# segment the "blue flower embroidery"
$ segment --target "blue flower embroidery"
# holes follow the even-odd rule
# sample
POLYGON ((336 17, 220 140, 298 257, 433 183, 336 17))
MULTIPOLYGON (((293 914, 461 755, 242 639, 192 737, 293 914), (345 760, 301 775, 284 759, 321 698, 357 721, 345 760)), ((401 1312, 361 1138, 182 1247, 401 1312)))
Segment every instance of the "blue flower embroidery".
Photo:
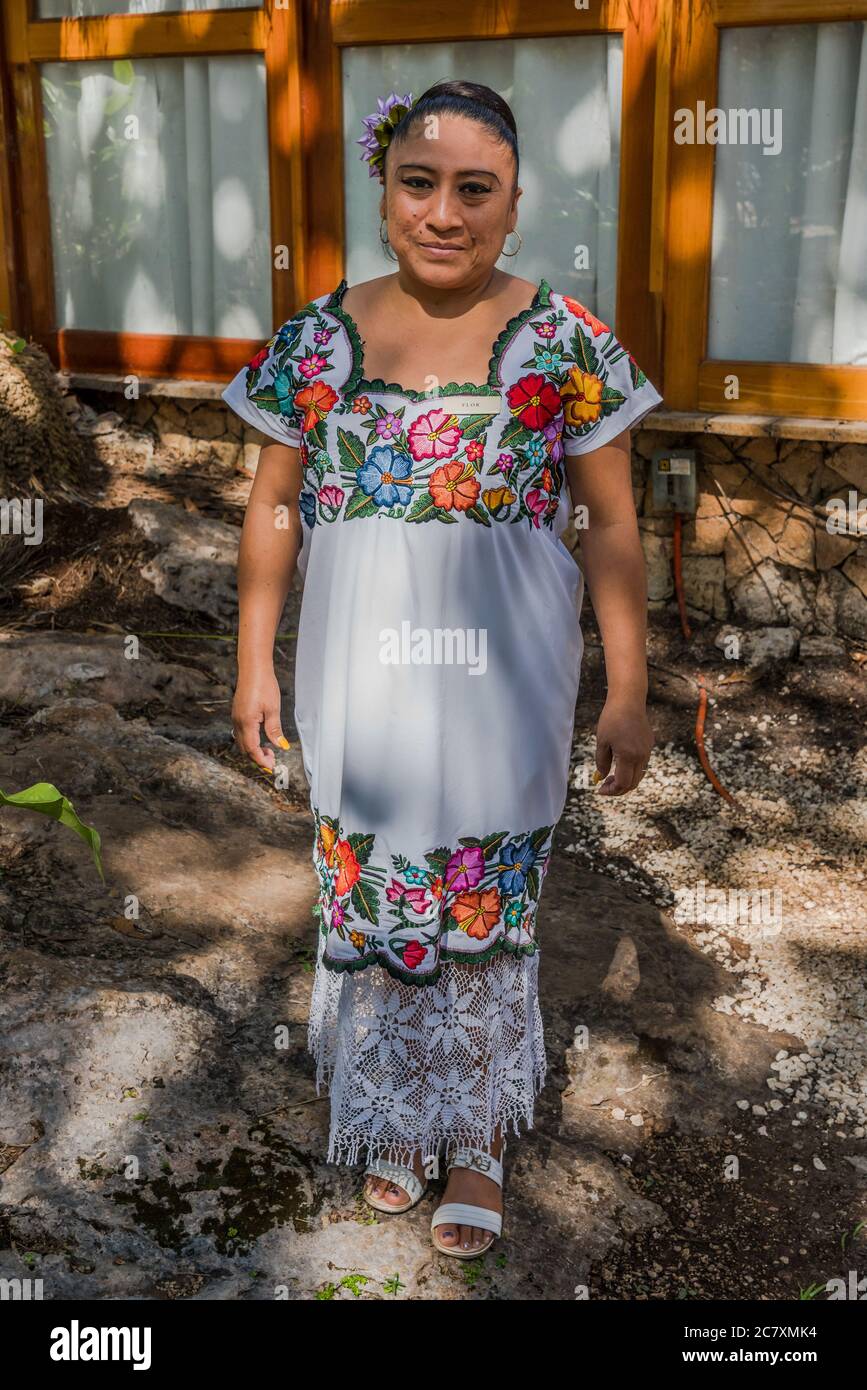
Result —
POLYGON ((399 481, 411 475, 412 461, 406 454, 396 451, 391 445, 380 445, 370 450, 365 462, 357 471, 357 481, 363 492, 370 496, 377 506, 390 507, 398 503, 406 505, 412 497, 412 487, 399 481))
POLYGON ((299 508, 303 518, 309 527, 313 528, 315 524, 316 503, 317 501, 316 494, 308 491, 302 491, 299 497, 299 508))
POLYGON ((544 438, 535 437, 528 442, 526 446, 526 453, 532 464, 537 466, 547 461, 546 442, 544 438))
POLYGON ((529 838, 522 841, 504 846, 499 861, 505 866, 499 876, 499 884, 502 890, 510 894, 523 892, 529 871, 533 867, 536 857, 529 838))
POLYGON ((292 413, 294 406, 294 399, 296 388, 296 384, 292 377, 286 371, 278 371, 273 378, 272 386, 277 400, 280 415, 288 415, 292 413))

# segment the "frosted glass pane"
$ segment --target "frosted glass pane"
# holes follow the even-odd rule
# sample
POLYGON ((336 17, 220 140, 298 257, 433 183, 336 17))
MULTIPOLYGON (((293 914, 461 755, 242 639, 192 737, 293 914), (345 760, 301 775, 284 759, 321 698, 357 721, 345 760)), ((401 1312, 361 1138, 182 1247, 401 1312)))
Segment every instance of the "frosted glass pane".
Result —
POLYGON ((264 60, 258 55, 205 58, 168 58, 46 64, 41 69, 58 327, 70 328, 262 338, 272 330, 268 166, 264 60))
POLYGON ((867 24, 843 22, 721 30, 718 108, 726 113, 726 141, 716 146, 708 351, 714 359, 867 365, 867 262, 863 211, 867 205, 867 24), (731 112, 755 110, 752 120, 766 123, 735 144, 731 112))
POLYGON ((262 0, 37 0, 36 17, 42 19, 82 18, 117 14, 128 15, 248 8, 261 9, 262 0))
POLYGON ((466 76, 490 86, 511 104, 518 128, 520 157, 518 226, 525 242, 517 256, 500 258, 499 267, 536 283, 544 276, 557 291, 575 297, 612 325, 615 313, 622 53, 622 40, 618 34, 553 38, 360 47, 343 49, 343 90, 347 227, 346 277, 353 284, 395 269, 379 245, 379 182, 370 178, 355 141, 363 132, 362 117, 376 109, 376 98, 395 90, 417 96, 438 79, 466 76), (587 247, 586 268, 581 268, 581 247, 587 247))

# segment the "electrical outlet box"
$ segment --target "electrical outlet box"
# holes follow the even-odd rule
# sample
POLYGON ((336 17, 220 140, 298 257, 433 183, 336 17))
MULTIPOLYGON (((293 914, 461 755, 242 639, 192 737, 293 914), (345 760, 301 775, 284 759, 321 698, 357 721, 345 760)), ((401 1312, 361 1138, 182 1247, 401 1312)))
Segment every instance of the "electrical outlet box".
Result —
POLYGON ((652 456, 653 507, 656 512, 672 511, 687 514, 694 514, 696 510, 696 455, 694 450, 675 449, 670 451, 656 450, 652 456))

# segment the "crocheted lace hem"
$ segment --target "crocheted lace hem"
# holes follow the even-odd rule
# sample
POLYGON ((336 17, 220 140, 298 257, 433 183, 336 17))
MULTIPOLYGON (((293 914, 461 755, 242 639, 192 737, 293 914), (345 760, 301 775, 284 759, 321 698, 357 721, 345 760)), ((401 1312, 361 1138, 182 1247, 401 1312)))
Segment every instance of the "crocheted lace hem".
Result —
POLYGON ((539 955, 499 954, 483 964, 443 961, 440 979, 423 990, 395 979, 382 969, 340 974, 324 967, 320 937, 308 1028, 308 1047, 316 1062, 316 1091, 329 1086, 331 1113, 327 1162, 353 1165, 380 1157, 407 1165, 418 1150, 426 1161, 462 1143, 490 1151, 498 1125, 503 1134, 533 1127, 535 1099, 545 1083, 546 1069, 543 1028, 538 999, 539 955))

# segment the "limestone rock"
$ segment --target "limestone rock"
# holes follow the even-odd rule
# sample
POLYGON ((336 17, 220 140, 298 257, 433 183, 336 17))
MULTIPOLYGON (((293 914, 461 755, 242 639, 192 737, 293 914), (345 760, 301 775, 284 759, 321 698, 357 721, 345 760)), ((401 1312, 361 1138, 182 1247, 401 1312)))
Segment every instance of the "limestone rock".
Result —
POLYGON ((136 499, 129 504, 128 513, 134 525, 159 551, 143 568, 141 573, 165 602, 181 608, 205 613, 222 623, 233 623, 237 616, 236 564, 240 529, 222 522, 187 512, 182 508, 159 502, 136 499))

